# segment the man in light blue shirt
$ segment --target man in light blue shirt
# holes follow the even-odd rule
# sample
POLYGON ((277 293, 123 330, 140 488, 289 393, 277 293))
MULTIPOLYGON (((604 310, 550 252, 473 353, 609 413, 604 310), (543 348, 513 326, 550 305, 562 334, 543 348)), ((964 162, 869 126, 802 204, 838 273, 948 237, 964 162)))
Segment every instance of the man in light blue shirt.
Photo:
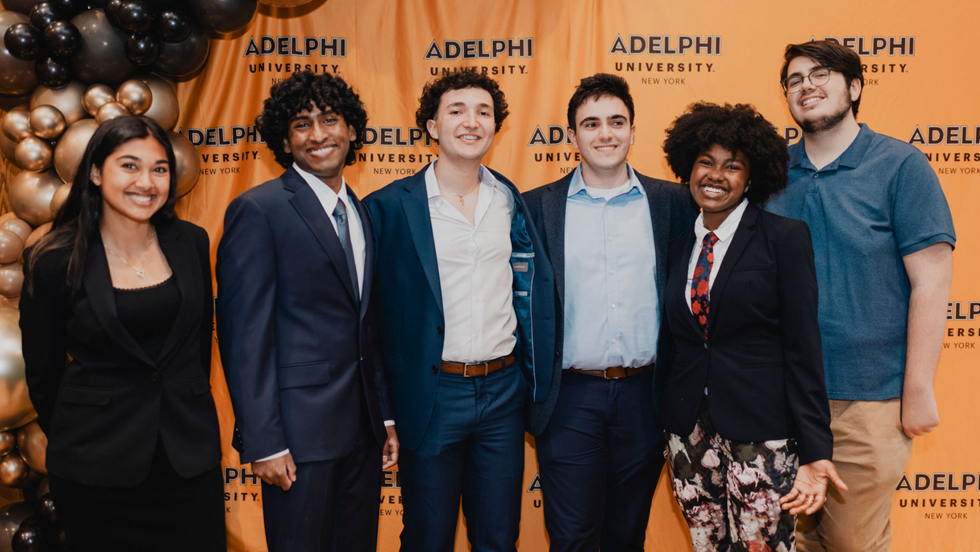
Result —
POLYGON ((634 134, 634 109, 627 83, 619 76, 599 74, 583 79, 568 106, 569 137, 584 161, 571 175, 525 194, 532 220, 545 241, 546 253, 554 268, 559 320, 551 392, 543 404, 531 404, 529 430, 535 436, 544 498, 545 522, 553 552, 601 549, 605 552, 642 550, 654 491, 664 462, 662 438, 654 406, 654 370, 660 342, 668 241, 690 230, 697 213, 686 190, 671 183, 644 177, 626 162, 634 134))

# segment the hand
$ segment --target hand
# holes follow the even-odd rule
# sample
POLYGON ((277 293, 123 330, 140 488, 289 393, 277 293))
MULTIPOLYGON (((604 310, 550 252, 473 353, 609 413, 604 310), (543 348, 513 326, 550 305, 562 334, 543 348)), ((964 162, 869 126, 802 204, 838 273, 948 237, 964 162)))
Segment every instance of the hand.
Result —
POLYGON ((296 481, 296 467, 291 455, 288 453, 283 456, 263 461, 252 462, 252 472, 264 482, 273 485, 275 485, 287 491, 291 488, 292 483, 296 481))
POLYGON ((383 447, 383 464, 382 469, 387 469, 395 465, 398 461, 399 449, 399 443, 394 425, 390 425, 386 427, 388 436, 383 447))
POLYGON ((826 501, 826 492, 829 479, 840 491, 847 491, 846 486, 839 476, 832 462, 828 460, 820 460, 801 466, 798 471, 792 490, 780 499, 780 503, 784 510, 788 508, 790 513, 795 515, 801 513, 812 514, 821 508, 826 501))
POLYGON ((927 434, 938 426, 940 422, 936 403, 932 387, 915 390, 906 389, 903 393, 901 405, 901 419, 903 431, 910 439, 927 434))

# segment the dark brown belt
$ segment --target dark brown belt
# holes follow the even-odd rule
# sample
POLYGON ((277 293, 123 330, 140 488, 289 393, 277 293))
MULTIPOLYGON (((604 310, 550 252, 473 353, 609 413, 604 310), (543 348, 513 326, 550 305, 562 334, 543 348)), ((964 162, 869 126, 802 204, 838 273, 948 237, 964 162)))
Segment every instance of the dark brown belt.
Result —
POLYGON ((486 361, 461 363, 446 361, 442 361, 440 371, 465 377, 480 377, 489 375, 514 364, 516 357, 512 354, 508 356, 486 361))
POLYGON ((655 364, 651 364, 639 367, 624 367, 620 366, 612 367, 602 370, 587 370, 575 368, 569 368, 569 370, 578 373, 606 379, 620 379, 640 374, 649 370, 653 370, 655 364))

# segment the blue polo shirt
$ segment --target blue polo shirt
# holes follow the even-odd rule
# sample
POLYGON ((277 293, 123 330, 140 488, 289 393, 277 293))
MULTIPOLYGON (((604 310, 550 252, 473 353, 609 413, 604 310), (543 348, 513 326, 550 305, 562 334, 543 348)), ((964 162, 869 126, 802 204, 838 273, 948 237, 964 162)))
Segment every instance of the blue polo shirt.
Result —
POLYGON ((904 378, 910 286, 902 257, 943 241, 955 245, 955 235, 949 207, 937 177, 924 155, 913 146, 874 132, 863 123, 857 137, 840 157, 818 171, 808 159, 803 139, 789 148, 789 183, 787 189, 769 201, 766 208, 770 212, 805 221, 811 230, 819 290, 819 318, 828 395, 831 399, 856 400, 885 400, 901 396, 904 378))

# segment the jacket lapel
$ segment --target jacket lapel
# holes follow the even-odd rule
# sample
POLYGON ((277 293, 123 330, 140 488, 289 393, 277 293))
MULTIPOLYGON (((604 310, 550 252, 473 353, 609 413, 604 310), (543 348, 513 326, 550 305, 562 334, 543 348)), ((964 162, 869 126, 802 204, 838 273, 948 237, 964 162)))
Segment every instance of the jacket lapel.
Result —
POLYGON ((401 198, 402 205, 416 251, 440 312, 444 312, 434 239, 428 207, 428 201, 424 177, 427 168, 423 168, 416 173, 416 177, 406 182, 404 186, 404 193, 401 198))
MULTIPOLYGON (((687 284, 687 277, 696 238, 694 231, 691 231, 686 234, 684 239, 676 246, 681 248, 676 254, 676 262, 672 262, 672 267, 673 277, 677 279, 680 283, 681 293, 685 296, 690 295, 690 289, 687 284)), ((687 306, 686 296, 682 301, 685 309, 685 314, 684 318, 694 333, 700 336, 702 333, 697 321, 696 317, 687 306)), ((673 289, 669 291, 673 293, 673 289)))
POLYGON ((709 335, 714 324, 720 302, 720 298, 724 293, 726 284, 734 266, 745 249, 752 235, 751 230, 754 226, 758 217, 759 207, 749 202, 744 213, 730 245, 723 259, 710 293, 709 304, 709 315, 708 319, 709 335))
POLYGON ((559 308, 563 308, 564 302, 564 275, 565 261, 564 254, 566 207, 568 191, 573 173, 549 186, 546 192, 542 196, 542 210, 545 232, 545 238, 552 263, 559 303, 559 308))
POLYGON ((195 318, 200 316, 201 293, 200 284, 203 278, 197 252, 193 240, 189 239, 171 226, 158 228, 158 240, 162 250, 169 263, 181 296, 181 302, 177 317, 160 354, 161 359, 165 358, 176 345, 181 342, 181 337, 188 329, 198 327, 193 323, 195 318))
POLYGON ((359 316, 363 318, 366 312, 373 281, 374 260, 373 241, 373 236, 371 227, 367 212, 360 201, 356 196, 351 188, 348 186, 347 190, 348 196, 358 213, 360 220, 365 242, 365 255, 361 287, 362 291, 361 295, 359 316))
POLYGON ((656 285, 659 302, 663 306, 664 301, 667 272, 668 243, 671 225, 669 203, 660 197, 662 185, 645 176, 635 173, 643 186, 648 200, 652 226, 656 260, 656 285))

